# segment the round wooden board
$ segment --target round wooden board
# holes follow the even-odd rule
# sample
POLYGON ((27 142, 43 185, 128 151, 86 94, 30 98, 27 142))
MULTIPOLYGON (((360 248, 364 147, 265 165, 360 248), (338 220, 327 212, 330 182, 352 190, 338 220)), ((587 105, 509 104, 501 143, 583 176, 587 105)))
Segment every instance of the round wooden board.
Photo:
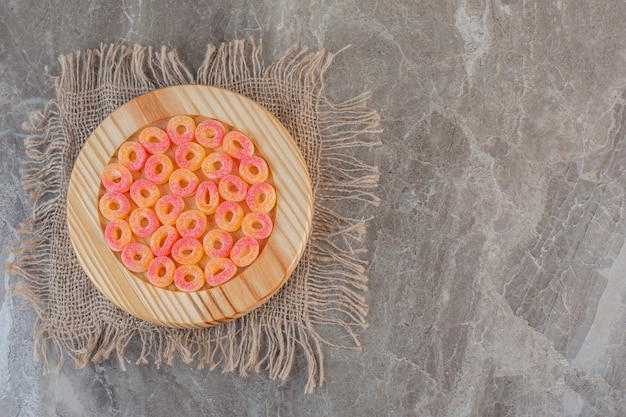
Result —
POLYGON ((312 218, 312 192, 306 165, 293 139, 281 123, 264 108, 244 96, 219 88, 195 85, 184 85, 159 89, 140 96, 120 107, 102 122, 88 139, 77 159, 71 175, 67 199, 67 214, 70 236, 79 261, 97 288, 117 306, 142 319, 167 326, 191 328, 206 327, 227 321, 248 313, 270 298, 286 281, 301 257, 310 233, 312 218), (178 114, 195 115, 217 119, 235 127, 252 138, 270 165, 278 197, 275 212, 274 229, 258 259, 234 278, 218 287, 191 293, 160 289, 145 281, 125 268, 105 243, 98 208, 101 172, 121 143, 147 125, 178 114))

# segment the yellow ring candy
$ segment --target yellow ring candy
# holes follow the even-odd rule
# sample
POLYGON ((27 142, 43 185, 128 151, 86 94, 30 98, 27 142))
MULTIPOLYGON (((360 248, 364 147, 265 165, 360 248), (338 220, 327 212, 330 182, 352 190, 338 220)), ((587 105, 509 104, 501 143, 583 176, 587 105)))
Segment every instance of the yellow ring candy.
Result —
POLYGON ((180 236, 198 239, 204 234, 207 224, 207 219, 205 214, 199 210, 188 210, 182 212, 178 217, 176 221, 176 227, 180 236))
POLYGON ((232 172, 233 166, 233 159, 228 155, 221 152, 211 152, 204 160, 201 167, 203 172, 209 179, 218 180, 232 172))
POLYGON ((253 212, 246 215, 243 220, 241 228, 244 234, 258 240, 261 240, 269 237, 273 229, 273 223, 270 217, 265 213, 257 213, 253 212))
POLYGON ((251 140, 247 136, 242 133, 238 131, 229 131, 224 137, 223 142, 223 146, 226 153, 233 157, 237 159, 242 159, 249 156, 252 156, 254 152, 254 146, 251 140))
POLYGON ((132 200, 136 203, 138 207, 153 207, 157 202, 160 197, 160 190, 155 184, 148 180, 144 179, 137 179, 132 185, 130 189, 130 193, 132 200))
POLYGON ((224 199, 229 201, 240 202, 244 200, 248 191, 248 184, 243 180, 239 177, 235 175, 225 175, 219 182, 218 187, 220 196, 224 199))
POLYGON ((170 139, 165 131, 157 127, 147 127, 142 130, 139 135, 139 141, 146 151, 152 154, 161 154, 165 152, 169 149, 170 145, 170 139))
POLYGON ((228 256, 233 245, 233 238, 228 232, 218 229, 213 229, 206 233, 203 239, 203 247, 206 254, 212 258, 224 258, 228 256))
POLYGON ((226 282, 232 278, 236 274, 237 268, 231 260, 227 258, 215 258, 210 260, 207 263, 205 267, 205 279, 208 285, 213 286, 217 286, 226 282))
POLYGON ((133 210, 129 218, 129 224, 133 232, 140 237, 149 237, 157 230, 160 225, 159 221, 154 211, 149 208, 138 208, 133 210))
POLYGON ((264 182, 267 178, 269 174, 269 169, 267 164, 265 160, 259 157, 255 156, 250 156, 244 158, 240 161, 239 170, 240 177, 245 180, 248 184, 252 184, 264 182))
POLYGON ((237 241, 233 246, 232 250, 231 248, 230 259, 239 267, 244 267, 250 265, 258 257, 259 251, 259 245, 256 239, 246 236, 237 241))
POLYGON ((118 252, 122 250, 125 246, 131 242, 132 236, 132 232, 129 225, 125 220, 119 219, 114 219, 107 224, 104 235, 106 243, 113 251, 118 252))
POLYGON ((199 184, 199 180, 197 176, 191 171, 186 169, 180 168, 173 171, 169 179, 168 184, 171 191, 175 194, 182 197, 189 197, 194 195, 199 184))
POLYGON ((124 265, 132 272, 143 272, 147 270, 151 261, 153 260, 153 255, 149 247, 143 244, 135 242, 131 242, 125 246, 121 253, 121 258, 124 265))
POLYGON ((127 197, 123 194, 119 192, 108 192, 102 196, 99 202, 99 210, 104 217, 109 220, 122 219, 126 217, 130 211, 130 203, 127 197))
POLYGON ((197 143, 193 142, 187 142, 178 146, 175 153, 175 159, 177 164, 180 168, 184 168, 193 171, 200 169, 206 156, 206 153, 203 147, 197 143))
POLYGON ((235 202, 229 201, 223 201, 218 207, 215 213, 214 218, 216 224, 219 228, 228 232, 234 232, 240 228, 244 214, 243 210, 240 205, 235 202))
POLYGON ((177 268, 174 274, 174 284, 179 290, 189 292, 196 291, 203 287, 205 280, 205 275, 201 268, 196 265, 182 265, 177 268))
POLYGON ((185 206, 184 200, 179 196, 170 194, 166 194, 159 199, 156 204, 155 209, 158 218, 162 224, 171 225, 175 224, 177 218, 180 214, 184 210, 185 206))
POLYGON ((249 189, 245 199, 248 206, 253 212, 262 212, 266 213, 271 211, 274 207, 276 203, 276 191, 270 184, 263 182, 264 183, 253 184, 249 189))
POLYGON ((132 175, 129 169, 122 165, 117 163, 105 165, 101 178, 103 186, 109 191, 126 192, 130 189, 133 181, 132 175))
POLYGON ((204 254, 202 244, 197 239, 186 237, 178 240, 173 246, 171 251, 171 255, 174 260, 180 264, 187 265, 195 264, 199 262, 204 254))
POLYGON ((176 268, 175 264, 168 256, 158 256, 153 259, 149 265, 147 275, 150 282, 154 285, 161 288, 166 287, 172 284, 174 280, 174 275, 176 268))
POLYGON ((205 181, 200 183, 197 189, 195 196, 195 201, 197 208, 205 214, 210 215, 214 213, 219 205, 220 199, 217 185, 211 181, 205 181))
POLYGON ((219 146, 222 142, 225 132, 224 126, 219 121, 215 120, 206 120, 197 125, 195 133, 195 138, 198 143, 207 148, 215 148, 219 146))
POLYGON ((174 116, 169 121, 166 130, 169 137, 173 143, 180 145, 192 141, 195 133, 196 125, 193 119, 188 116, 174 116))
POLYGON ((119 162, 133 172, 138 172, 143 168, 147 158, 147 154, 144 147, 140 143, 132 141, 127 141, 122 144, 118 150, 117 154, 119 162))
POLYGON ((155 184, 160 185, 167 182, 174 169, 174 165, 171 159, 166 154, 156 154, 149 157, 146 161, 144 168, 144 173, 147 179, 155 184))
POLYGON ((152 235, 150 239, 150 247, 152 251, 155 256, 165 256, 169 255, 173 246, 179 237, 177 229, 173 226, 169 225, 163 225, 156 230, 152 235))

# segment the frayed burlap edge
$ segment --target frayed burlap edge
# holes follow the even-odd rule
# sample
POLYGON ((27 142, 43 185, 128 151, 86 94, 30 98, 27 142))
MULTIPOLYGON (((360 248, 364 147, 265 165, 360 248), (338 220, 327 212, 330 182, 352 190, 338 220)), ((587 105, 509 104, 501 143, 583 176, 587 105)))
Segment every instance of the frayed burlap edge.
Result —
POLYGON ((349 200, 367 205, 379 203, 374 193, 378 183, 378 170, 354 157, 355 149, 379 144, 372 134, 380 131, 378 114, 366 108, 367 94, 342 103, 332 103, 323 96, 324 75, 334 55, 323 51, 310 52, 305 48, 293 47, 274 63, 265 68, 260 41, 246 40, 208 47, 205 59, 197 73, 196 82, 228 88, 256 99, 255 92, 276 79, 310 106, 315 115, 305 156, 311 175, 315 201, 312 234, 303 258, 285 287, 265 305, 240 319, 208 329, 194 330, 170 329, 147 323, 126 314, 119 323, 99 325, 85 340, 71 340, 72 335, 58 326, 51 326, 47 319, 51 308, 49 295, 57 278, 52 249, 59 210, 64 210, 67 184, 76 149, 68 150, 68 132, 63 119, 65 95, 91 88, 100 88, 106 93, 108 85, 127 86, 131 97, 159 87, 193 82, 191 74, 180 61, 175 51, 134 46, 112 45, 61 57, 61 74, 56 79, 57 98, 51 101, 43 112, 34 114, 26 128, 34 133, 26 142, 28 160, 23 165, 23 186, 34 202, 33 216, 21 225, 16 244, 16 260, 9 265, 9 272, 24 279, 12 286, 14 292, 24 297, 37 313, 34 336, 36 357, 43 357, 44 371, 49 369, 50 346, 55 346, 59 368, 66 352, 79 367, 104 360, 115 350, 123 368, 126 360, 124 349, 133 337, 141 338, 142 351, 136 363, 145 363, 150 356, 158 366, 162 362, 171 364, 177 351, 184 362, 197 361, 198 366, 222 367, 224 371, 238 371, 241 375, 266 368, 270 378, 286 379, 291 372, 297 353, 302 351, 307 363, 307 393, 324 382, 322 345, 359 347, 358 331, 366 326, 367 305, 364 296, 367 289, 365 250, 363 246, 366 220, 345 215, 331 208, 336 200, 349 200), (299 281, 301 285, 302 306, 296 308, 298 314, 282 311, 290 291, 298 290, 299 281), (349 337, 350 343, 339 342, 343 337, 325 340, 318 331, 325 326, 335 326, 349 337))

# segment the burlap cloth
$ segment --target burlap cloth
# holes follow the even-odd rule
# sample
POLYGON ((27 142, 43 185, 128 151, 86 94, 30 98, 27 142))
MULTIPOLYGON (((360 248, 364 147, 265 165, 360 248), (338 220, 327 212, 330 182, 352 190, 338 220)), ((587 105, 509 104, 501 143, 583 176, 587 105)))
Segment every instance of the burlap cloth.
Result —
POLYGON ((36 309, 38 318, 35 324, 35 355, 42 358, 45 371, 53 364, 60 367, 66 354, 74 360, 77 367, 106 360, 115 351, 122 367, 129 361, 124 352, 132 338, 139 337, 142 349, 135 363, 170 364, 178 352, 183 361, 242 373, 266 369, 270 378, 287 378, 299 353, 306 358, 308 378, 305 389, 309 392, 324 382, 322 344, 358 347, 358 331, 366 325, 364 234, 365 220, 339 213, 328 207, 336 200, 352 200, 362 205, 374 204, 378 201, 372 192, 378 182, 377 169, 354 158, 355 147, 375 145, 379 119, 376 113, 365 108, 366 95, 341 103, 331 103, 324 95, 324 74, 334 55, 323 51, 312 52, 296 47, 267 67, 262 60, 260 41, 246 40, 210 46, 195 78, 173 50, 134 46, 111 45, 60 57, 61 71, 55 79, 56 95, 43 112, 33 116, 29 125, 34 134, 26 142, 28 160, 23 168, 23 184, 34 200, 33 216, 23 224, 18 237, 15 262, 9 265, 10 272, 21 278, 11 287, 36 309), (101 121, 119 106, 139 95, 160 87, 189 83, 207 84, 226 88, 244 95, 263 105, 283 123, 295 139, 308 165, 314 193, 314 213, 312 234, 302 260, 284 287, 265 304, 246 316, 222 325, 200 330, 185 330, 162 327, 140 320, 117 308, 94 287, 78 263, 72 248, 66 222, 66 194, 73 164, 84 142, 101 121), (333 326, 341 330, 328 332, 333 338, 325 340, 318 329, 333 326))

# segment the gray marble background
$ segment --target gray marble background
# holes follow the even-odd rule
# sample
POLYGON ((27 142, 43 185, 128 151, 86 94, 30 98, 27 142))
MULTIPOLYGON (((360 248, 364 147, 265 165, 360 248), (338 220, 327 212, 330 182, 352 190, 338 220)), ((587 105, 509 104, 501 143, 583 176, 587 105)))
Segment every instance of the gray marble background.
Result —
POLYGON ((172 367, 133 366, 122 372, 116 360, 78 370, 68 360, 59 372, 42 376, 42 364, 32 360, 34 313, 7 289, 13 278, 0 273, 0 415, 5 416, 232 416, 626 416, 626 258, 625 237, 626 137, 626 2, 619 0, 542 0, 314 1, 310 0, 182 2, 139 0, 0 0, 0 257, 3 264, 19 222, 28 218, 32 205, 20 187, 19 163, 25 158, 21 125, 31 110, 40 109, 55 93, 43 68, 58 74, 58 55, 113 42, 174 46, 191 69, 199 66, 207 44, 253 36, 263 37, 266 62, 277 58, 293 43, 340 52, 328 73, 326 94, 336 102, 370 90, 370 107, 379 111, 384 126, 383 146, 361 156, 381 166, 380 207, 363 215, 373 215, 367 238, 370 255, 370 326, 362 335, 362 351, 326 349, 326 385, 312 395, 303 395, 305 369, 301 360, 287 382, 270 381, 264 373, 243 378, 176 362, 172 367))

